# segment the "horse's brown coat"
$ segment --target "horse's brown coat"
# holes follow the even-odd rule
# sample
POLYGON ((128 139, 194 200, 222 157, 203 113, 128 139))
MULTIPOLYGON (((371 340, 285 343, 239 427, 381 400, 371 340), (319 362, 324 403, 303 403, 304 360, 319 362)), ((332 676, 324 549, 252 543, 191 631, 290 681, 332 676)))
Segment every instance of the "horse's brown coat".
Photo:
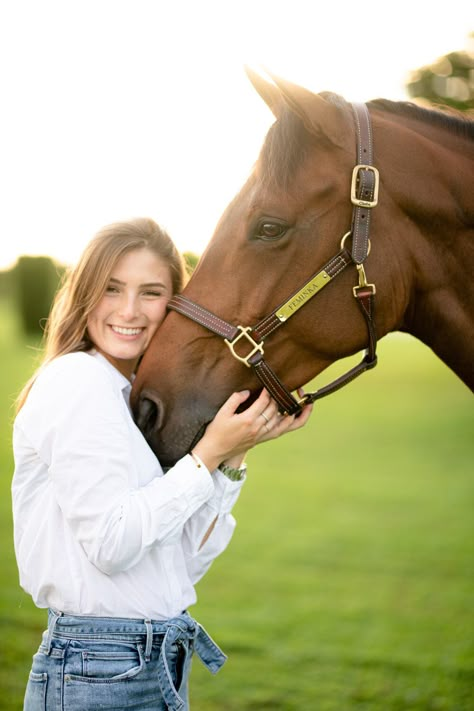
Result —
MULTIPOLYGON (((472 390, 474 384, 474 124, 462 118, 448 118, 401 103, 375 101, 368 104, 373 127, 374 163, 381 175, 379 204, 372 212, 371 236, 372 250, 365 264, 368 280, 377 287, 376 316, 378 338, 394 330, 407 331, 427 344, 472 390)), ((317 95, 275 77, 273 85, 252 74, 253 83, 277 117, 250 178, 224 214, 184 294, 232 324, 253 325, 282 302, 337 251, 341 237, 350 229, 352 207, 349 196, 356 141, 352 113, 341 97, 317 95), (276 220, 289 225, 285 234, 273 240, 261 239, 262 222, 276 220)), ((231 357, 223 341, 177 313, 170 312, 144 357, 133 390, 134 408, 151 444, 165 463, 171 463, 188 451, 197 436, 232 390, 260 387, 253 373, 231 357), (147 418, 145 397, 157 404, 158 412, 147 418)), ((351 292, 357 280, 357 270, 349 268, 266 341, 266 358, 283 381, 293 389, 307 382, 333 362, 365 347, 366 328, 351 292)))

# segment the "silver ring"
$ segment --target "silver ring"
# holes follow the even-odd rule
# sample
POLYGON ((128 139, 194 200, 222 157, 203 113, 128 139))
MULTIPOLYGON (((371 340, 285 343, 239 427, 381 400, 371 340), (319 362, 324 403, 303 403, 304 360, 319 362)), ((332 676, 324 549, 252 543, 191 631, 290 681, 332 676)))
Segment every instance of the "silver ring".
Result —
POLYGON ((269 418, 264 414, 266 413, 262 412, 261 415, 264 419, 267 424, 269 423, 269 418))

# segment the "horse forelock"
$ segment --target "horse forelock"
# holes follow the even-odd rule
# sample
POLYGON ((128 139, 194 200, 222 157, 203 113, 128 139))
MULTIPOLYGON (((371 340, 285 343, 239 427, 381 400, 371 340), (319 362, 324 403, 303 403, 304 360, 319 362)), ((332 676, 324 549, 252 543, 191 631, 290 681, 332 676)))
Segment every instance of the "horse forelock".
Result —
MULTIPOLYGON (((269 186, 290 191, 292 182, 298 168, 304 161, 308 154, 310 149, 316 145, 318 137, 307 129, 298 115, 286 106, 268 132, 257 162, 261 180, 269 186)), ((320 96, 329 102, 337 106, 344 111, 348 111, 349 105, 343 97, 331 92, 321 92, 320 96)))
POLYGON ((397 102, 386 99, 375 99, 367 103, 368 107, 402 117, 412 118, 425 123, 442 128, 458 136, 474 140, 474 121, 471 114, 464 114, 458 111, 423 107, 412 102, 397 102))
POLYGON ((259 174, 264 183, 277 188, 287 189, 296 172, 297 168, 305 158, 311 138, 301 119, 287 107, 275 123, 270 127, 260 153, 258 161, 259 174))

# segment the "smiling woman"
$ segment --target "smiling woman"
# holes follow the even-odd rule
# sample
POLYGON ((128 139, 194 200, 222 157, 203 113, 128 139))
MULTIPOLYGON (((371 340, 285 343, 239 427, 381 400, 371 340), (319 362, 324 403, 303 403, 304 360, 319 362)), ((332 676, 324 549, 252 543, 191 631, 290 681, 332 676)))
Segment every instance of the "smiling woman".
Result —
POLYGON ((167 304, 173 293, 170 271, 167 263, 148 248, 144 247, 124 254, 118 261, 112 272, 106 291, 87 319, 87 333, 97 349, 124 375, 130 379, 137 365, 139 358, 144 352, 156 330, 164 318, 167 304))
POLYGON ((139 219, 106 227, 90 242, 76 268, 69 274, 54 303, 46 335, 46 359, 36 376, 24 389, 14 427, 15 472, 13 482, 14 539, 21 584, 39 608, 49 608, 48 627, 33 662, 25 698, 25 711, 58 709, 61 705, 71 711, 93 711, 99 709, 186 709, 187 681, 193 651, 215 673, 226 658, 186 609, 196 601, 195 584, 226 547, 236 526, 231 512, 245 480, 244 456, 249 447, 300 427, 309 417, 310 407, 299 420, 280 418, 266 391, 243 413, 236 413, 249 391, 232 394, 190 453, 165 472, 132 419, 129 400, 135 366, 164 318, 168 301, 183 286, 183 261, 169 237, 153 220, 139 219))
MULTIPOLYGON (((86 247, 75 268, 66 275, 64 282, 55 299, 45 330, 45 356, 43 365, 67 353, 88 351, 95 346, 100 352, 103 333, 98 344, 91 335, 90 328, 96 329, 94 335, 100 335, 97 319, 115 313, 116 321, 108 325, 147 327, 147 338, 140 339, 140 348, 130 356, 136 361, 142 353, 160 322, 167 302, 171 295, 180 291, 184 285, 185 271, 182 259, 170 237, 156 222, 147 218, 138 218, 133 220, 111 224, 99 231, 86 247), (142 315, 142 322, 138 322, 138 304, 151 304, 145 308, 147 314, 158 311, 152 325, 148 321, 149 316, 142 315), (130 308, 136 311, 130 324, 130 308), (109 299, 116 306, 107 306, 109 299), (158 286, 158 292, 154 288, 155 282, 158 286)), ((35 374, 19 396, 20 408, 36 376, 35 374)), ((115 334, 117 344, 124 341, 115 334)), ((128 368, 128 378, 133 371, 128 368)))

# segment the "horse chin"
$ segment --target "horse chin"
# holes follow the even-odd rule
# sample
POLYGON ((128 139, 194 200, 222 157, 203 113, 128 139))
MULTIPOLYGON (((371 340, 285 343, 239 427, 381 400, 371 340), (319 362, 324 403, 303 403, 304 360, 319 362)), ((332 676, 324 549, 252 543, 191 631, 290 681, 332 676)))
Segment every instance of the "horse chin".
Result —
POLYGON ((174 466, 179 460, 187 454, 187 451, 180 451, 175 448, 172 448, 168 450, 163 449, 158 444, 158 451, 155 450, 155 454, 159 460, 162 467, 165 471, 170 468, 174 466))
MULTIPOLYGON (((154 388, 146 387, 133 399, 133 410, 136 423, 151 448, 164 468, 169 468, 192 450, 204 435, 207 427, 214 418, 217 411, 231 393, 223 394, 214 402, 208 402, 198 401, 196 397, 179 398, 180 406, 176 405, 178 398, 174 398, 175 405, 170 408, 169 403, 164 401, 154 388)), ((237 412, 244 412, 258 397, 262 390, 252 390, 249 396, 239 407, 237 412)))
MULTIPOLYGON (((165 420, 160 427, 151 432, 146 433, 146 438, 150 446, 159 460, 162 467, 166 469, 175 465, 177 461, 189 453, 202 438, 209 423, 213 418, 214 413, 202 412, 198 415, 196 411, 191 410, 193 417, 174 417, 172 412, 165 420)), ((182 412, 190 412, 187 407, 182 412)))
POLYGON ((152 449, 159 460, 163 469, 167 469, 173 466, 183 457, 191 451, 196 444, 201 438, 208 423, 205 423, 194 436, 188 437, 170 437, 165 433, 153 435, 147 439, 149 445, 152 449))
POLYGON ((202 425, 197 433, 194 438, 189 448, 188 452, 192 451, 192 450, 202 438, 207 427, 209 423, 210 422, 206 422, 206 423, 202 425))

